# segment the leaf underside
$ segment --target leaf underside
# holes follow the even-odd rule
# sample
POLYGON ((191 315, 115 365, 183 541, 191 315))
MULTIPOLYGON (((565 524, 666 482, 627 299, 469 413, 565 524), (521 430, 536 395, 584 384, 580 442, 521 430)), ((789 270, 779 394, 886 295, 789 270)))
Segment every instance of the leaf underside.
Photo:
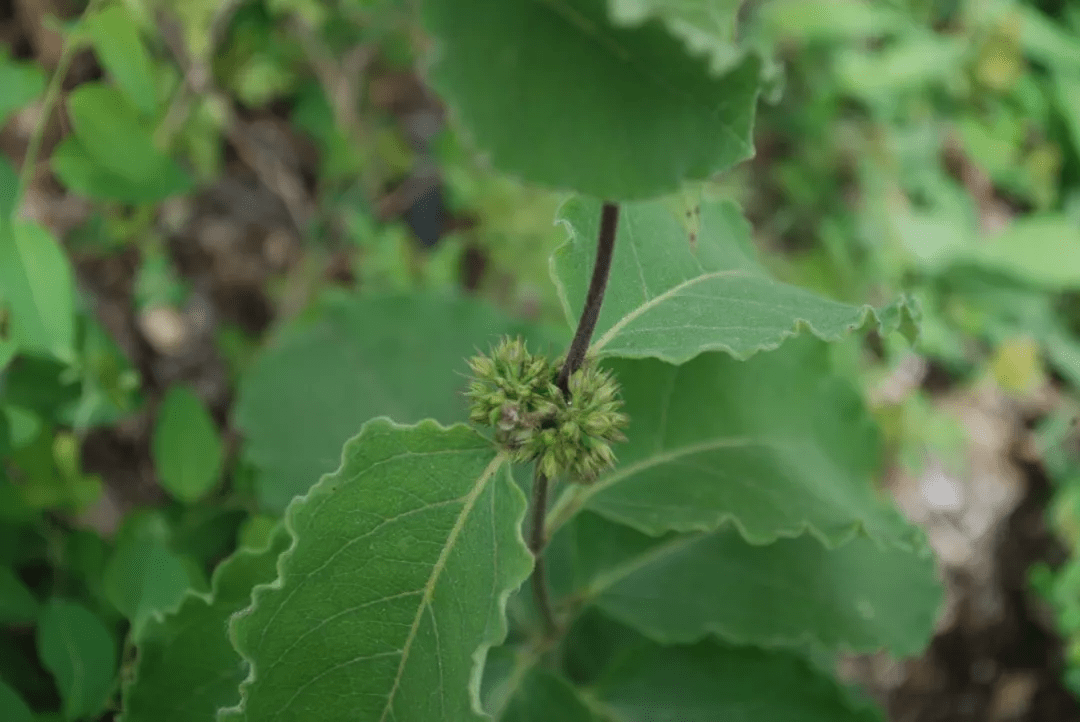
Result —
POLYGON ((487 440, 463 425, 445 428, 430 420, 407 428, 376 418, 344 447, 342 467, 289 506, 285 519, 294 544, 279 560, 279 577, 273 584, 256 588, 251 606, 232 620, 234 645, 251 664, 251 674, 242 686, 242 703, 218 716, 223 720, 364 720, 434 722, 479 719, 479 678, 486 649, 506 636, 504 609, 507 596, 528 576, 533 562, 519 532, 527 502, 487 440))
MULTIPOLYGON (((809 291, 773 280, 755 259, 750 240, 750 227, 734 203, 702 201, 699 216, 692 208, 681 213, 668 199, 622 204, 610 280, 596 329, 592 351, 600 355, 628 358, 655 358, 672 363, 683 363, 705 351, 721 349, 739 360, 779 346, 785 339, 807 332, 825 340, 837 340, 862 327, 875 326, 883 333, 898 329, 913 334, 915 310, 905 298, 878 311, 870 306, 855 306, 823 298, 809 291)), ((569 231, 568 242, 557 250, 552 260, 552 272, 569 322, 575 323, 583 305, 592 270, 601 204, 591 199, 575 198, 563 205, 559 217, 569 231)))

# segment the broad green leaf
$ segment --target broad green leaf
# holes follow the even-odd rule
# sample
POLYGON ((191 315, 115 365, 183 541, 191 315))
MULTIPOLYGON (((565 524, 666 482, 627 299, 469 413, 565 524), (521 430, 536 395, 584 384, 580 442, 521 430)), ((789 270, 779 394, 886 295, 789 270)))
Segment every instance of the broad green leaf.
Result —
POLYGON ((69 721, 96 716, 103 708, 114 687, 117 661, 115 643, 110 632, 94 614, 79 604, 55 598, 46 606, 39 622, 37 633, 37 650, 43 665, 53 674, 61 698, 64 717, 69 721))
POLYGON ((526 507, 525 497, 488 441, 462 424, 447 428, 429 420, 409 428, 376 418, 344 446, 342 467, 288 507, 285 523, 295 540, 279 561, 279 577, 273 584, 255 588, 252 606, 232 619, 233 644, 252 665, 238 708, 222 713, 221 720, 320 719, 395 720, 399 722, 461 722, 480 719, 479 679, 487 649, 506 636, 504 610, 507 597, 528 575, 533 564, 519 532, 526 507))
POLYGON ((658 535, 668 531, 710 531, 732 523, 750 543, 761 544, 810 531, 832 546, 863 532, 876 539, 907 546, 914 532, 871 483, 879 464, 879 435, 855 388, 829 371, 826 345, 812 338, 789 340, 782 348, 741 363, 722 353, 704 354, 679 367, 652 360, 612 361, 609 365, 620 382, 629 424, 626 443, 614 447, 620 464, 593 484, 567 488, 552 513, 555 525, 582 506, 649 534, 658 535))
POLYGON ((71 268, 62 248, 50 232, 36 223, 19 221, 8 224, 0 223, 0 290, 11 315, 11 335, 21 348, 47 352, 66 363, 74 360, 75 319, 74 314, 75 293, 71 268))
POLYGON ((45 89, 45 72, 33 63, 11 60, 5 47, 0 47, 0 117, 0 127, 4 126, 12 113, 28 104, 38 97, 45 89))
POLYGON ((191 504, 203 497, 216 483, 222 470, 223 446, 213 420, 199 398, 190 390, 181 386, 171 388, 160 406, 152 441, 153 457, 161 484, 175 499, 191 504))
POLYGON ((168 549, 162 540, 143 534, 121 534, 116 547, 104 570, 103 581, 105 593, 109 600, 131 623, 133 638, 138 639, 144 626, 153 616, 176 608, 191 583, 183 559, 168 549))
POLYGON ((33 718, 32 712, 17 692, 0 679, 0 718, 7 722, 32 722, 33 718))
POLYGON ((662 643, 692 643, 710 635, 737 644, 799 646, 808 641, 833 649, 875 651, 884 648, 901 655, 920 653, 932 634, 941 596, 932 557, 925 547, 912 551, 880 546, 863 536, 830 550, 809 534, 760 546, 748 544, 731 528, 715 532, 651 537, 587 513, 553 541, 552 581, 564 596, 596 605, 604 613, 662 643))
POLYGON ((126 680, 123 692, 123 713, 117 722, 203 722, 213 719, 218 709, 235 703, 238 686, 247 674, 241 659, 230 643, 226 631, 229 617, 249 605, 252 588, 257 584, 269 583, 276 577, 278 556, 287 548, 290 538, 283 530, 273 536, 271 543, 263 549, 241 549, 219 565, 214 572, 211 595, 189 594, 176 612, 147 622, 138 644, 138 655, 130 677, 126 680), (177 705, 176 700, 184 700, 184 705, 177 705))
MULTIPOLYGON (((912 310, 903 301, 876 312, 871 306, 858 307, 826 299, 804 289, 775 281, 755 260, 750 242, 750 229, 736 205, 728 202, 702 202, 699 215, 692 209, 681 213, 670 200, 660 200, 622 204, 610 279, 594 336, 593 351, 602 355, 635 358, 653 357, 680 364, 707 350, 723 350, 742 360, 760 350, 776 348, 785 339, 806 330, 821 338, 832 341, 872 321, 882 329, 912 328, 912 310)), ((596 201, 577 197, 563 206, 559 216, 569 231, 569 241, 553 255, 552 270, 567 317, 577 324, 593 268, 601 205, 596 201)))
POLYGON ((524 323, 513 321, 487 304, 465 298, 424 295, 353 298, 325 309, 312 323, 293 325, 261 353, 240 386, 235 421, 246 437, 248 457, 261 469, 257 491, 263 508, 280 513, 295 495, 303 494, 323 474, 334 470, 339 460, 341 446, 366 420, 383 414, 401 422, 415 422, 428 416, 449 423, 465 419, 466 358, 489 347, 502 334, 526 336, 534 350, 558 353, 565 347, 561 340, 555 344, 524 323))
POLYGON ((671 33, 683 40, 693 53, 705 54, 711 59, 713 72, 722 72, 730 68, 741 56, 737 40, 737 15, 743 0, 608 0, 611 16, 616 24, 639 25, 654 18, 661 20, 671 33))
POLYGON ((836 681, 823 675, 798 656, 785 652, 704 642, 688 647, 665 647, 654 645, 639 648, 618 660, 607 672, 593 690, 614 722, 714 722, 720 720, 744 720, 756 722, 868 722, 882 719, 877 713, 849 708, 845 694, 836 681))
POLYGON ((434 37, 432 81, 456 112, 460 122, 497 168, 536 183, 612 199, 642 198, 673 190, 686 180, 703 179, 753 155, 750 137, 758 89, 759 62, 748 57, 727 75, 714 77, 705 58, 694 57, 656 21, 636 28, 616 27, 609 21, 604 0, 583 0, 572 4, 531 0, 431 0, 423 5, 423 23, 434 37))
POLYGON ((39 603, 35 596, 25 585, 15 572, 7 566, 0 566, 0 625, 7 624, 27 624, 32 623, 37 619, 39 612, 39 603))
POLYGON ((952 261, 972 263, 1047 289, 1080 289, 1080 232, 1075 223, 1062 215, 1047 214, 1019 218, 1013 221, 1006 230, 986 242, 963 247, 954 254, 952 261))
POLYGON ((153 115, 157 109, 157 98, 151 61, 130 10, 119 5, 112 5, 88 17, 86 21, 95 52, 102 65, 110 74, 133 105, 145 115, 153 115))
POLYGON ((556 672, 537 667, 536 658, 505 647, 498 647, 489 653, 484 673, 484 707, 494 721, 501 722, 599 722, 573 685, 556 672))

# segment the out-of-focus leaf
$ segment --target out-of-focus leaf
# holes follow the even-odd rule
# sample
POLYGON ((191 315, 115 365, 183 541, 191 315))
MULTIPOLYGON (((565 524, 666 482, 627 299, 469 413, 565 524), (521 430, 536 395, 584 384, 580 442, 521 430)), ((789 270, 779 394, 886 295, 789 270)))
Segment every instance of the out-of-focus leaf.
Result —
POLYGON ((0 128, 4 125, 13 112, 28 104, 40 95, 45 90, 45 72, 34 63, 11 60, 5 47, 0 47, 0 117, 0 128))
POLYGON ((152 450, 156 468, 162 485, 172 496, 183 502, 192 503, 204 496, 217 482, 223 464, 223 446, 212 418, 198 397, 186 387, 176 386, 169 391, 160 407, 152 441, 152 450))
POLYGON ((111 5, 89 16, 86 21, 94 49, 101 63, 135 107, 149 117, 157 110, 157 97, 151 60, 130 10, 120 5, 111 5))
POLYGON ((138 642, 138 657, 130 676, 125 682, 123 694, 123 712, 118 722, 203 722, 214 719, 218 709, 235 703, 239 686, 246 674, 239 655, 233 648, 226 634, 228 618, 250 603, 251 591, 255 585, 269 583, 277 576, 277 557, 287 548, 290 538, 280 527, 269 545, 259 549, 246 549, 236 552, 214 571, 211 595, 188 594, 176 612, 148 621, 138 642))
POLYGON ((368 420, 384 414, 400 422, 413 422, 429 416, 448 423, 466 418, 464 396, 468 370, 465 359, 490 346, 501 335, 525 335, 533 350, 556 354, 564 348, 561 336, 546 334, 525 323, 512 320, 489 305, 471 299, 426 295, 352 298, 328 307, 311 323, 294 325, 262 351, 240 387, 235 423, 245 433, 249 458, 259 467, 258 495, 266 510, 280 513, 294 496, 304 493, 321 475, 333 471, 340 460, 340 446, 368 420))
POLYGON ((0 566, 0 624, 29 624, 34 622, 37 618, 40 606, 37 599, 10 567, 0 566))
POLYGON ((32 712, 20 696, 0 678, 0 718, 7 722, 32 722, 34 718, 32 712))
POLYGON ((750 56, 724 76, 714 77, 705 58, 694 57, 657 22, 631 28, 612 25, 604 0, 586 0, 569 5, 525 0, 433 0, 423 5, 423 23, 434 37, 432 82, 455 109, 458 119, 497 168, 537 183, 611 199, 643 198, 675 190, 683 181, 704 179, 752 155, 750 136, 758 90, 759 62, 750 56))
POLYGON ((36 223, 19 221, 8 224, 0 219, 0 288, 11 315, 11 336, 21 348, 48 353, 65 362, 74 362, 75 318, 73 277, 69 262, 60 245, 49 231, 36 223))
POLYGON ((46 668, 53 674, 61 698, 64 717, 70 721, 96 716, 104 707, 114 688, 117 671, 116 646, 111 633, 95 615, 80 604, 54 598, 45 608, 38 625, 37 636, 38 655, 46 668))

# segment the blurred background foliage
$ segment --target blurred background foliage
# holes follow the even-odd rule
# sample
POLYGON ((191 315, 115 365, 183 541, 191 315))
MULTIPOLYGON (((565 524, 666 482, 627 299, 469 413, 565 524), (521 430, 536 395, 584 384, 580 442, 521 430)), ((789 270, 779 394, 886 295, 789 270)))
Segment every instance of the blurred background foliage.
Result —
MULTIPOLYGON (((340 445, 369 417, 460 419, 458 399, 439 395, 464 368, 461 359, 501 332, 528 333, 554 350, 562 344, 560 306, 548 277, 548 256, 566 236, 552 221, 561 196, 491 172, 422 81, 427 44, 409 3, 390 0, 116 0, 108 1, 16 0, 0 7, 0 212, 20 206, 0 256, 0 666, 0 709, 17 721, 25 699, 40 719, 96 719, 115 702, 112 675, 75 699, 45 642, 66 624, 97 625, 80 642, 101 665, 122 664, 124 624, 136 631, 155 612, 175 606, 187 588, 206 590, 213 566, 237 546, 260 544, 289 499, 336 466, 340 445), (2 274, 17 266, 28 269, 29 287, 2 274)), ((706 186, 705 192, 737 198, 752 221, 766 260, 780 277, 843 301, 879 304, 909 291, 923 309, 921 337, 914 350, 897 336, 838 346, 835 363, 862 380, 888 441, 890 467, 917 476, 936 463, 960 478, 971 471, 970 429, 940 399, 991 386, 1032 435, 1019 455, 1048 488, 1038 506, 1065 549, 1080 551, 1080 467, 1075 424, 1080 364, 1080 4, 1066 0, 752 0, 744 4, 740 35, 768 61, 769 89, 759 109, 756 158, 706 186)), ((1034 565, 1030 579, 1067 649, 1066 686, 1080 696, 1080 564, 1058 555, 1034 565)))

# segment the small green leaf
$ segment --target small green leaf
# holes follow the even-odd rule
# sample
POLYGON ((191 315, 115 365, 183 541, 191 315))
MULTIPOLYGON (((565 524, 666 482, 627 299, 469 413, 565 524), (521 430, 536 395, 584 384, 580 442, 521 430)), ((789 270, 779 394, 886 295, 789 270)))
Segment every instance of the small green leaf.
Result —
POLYGON ((877 713, 849 708, 844 692, 836 682, 813 669, 800 657, 787 652, 729 646, 713 642, 705 642, 689 647, 642 646, 621 658, 607 671, 596 686, 595 694, 617 722, 715 722, 719 720, 752 720, 756 722, 871 722, 882 719, 877 713))
POLYGON ((0 718, 7 722, 33 722, 32 712, 17 692, 0 679, 0 718))
POLYGON ((39 612, 39 603, 35 596, 25 585, 13 570, 5 566, 0 566, 0 625, 7 624, 30 624, 37 620, 39 612))
POLYGON ((87 151, 84 144, 78 137, 71 135, 63 140, 54 150, 50 158, 51 167, 62 183, 72 190, 88 198, 103 200, 112 200, 129 203, 149 203, 162 200, 170 196, 184 193, 192 187, 191 181, 177 165, 169 164, 150 180, 142 181, 133 181, 104 167, 87 151))
POLYGON ((213 420, 199 398, 186 387, 176 386, 169 391, 160 407, 152 441, 153 458, 162 485, 174 498, 191 504, 200 499, 213 487, 221 472, 223 460, 223 446, 213 420))
POLYGON ((174 609, 179 604, 191 583, 183 559, 168 549, 162 540, 138 533, 121 535, 104 571, 103 581, 105 593, 109 600, 131 623, 133 637, 138 639, 145 624, 155 615, 174 609))
POLYGON ((0 86, 3 90, 0 94, 0 127, 4 126, 12 113, 27 105, 39 96, 45 90, 45 72, 34 63, 11 60, 5 47, 0 47, 0 86))
MULTIPOLYGON (((806 330, 825 340, 835 340, 872 322, 887 331, 900 327, 913 332, 912 310, 903 302, 876 311, 870 306, 857 307, 827 299, 799 287, 778 282, 768 276, 754 258, 749 226, 734 203, 702 202, 699 216, 690 208, 685 219, 668 199, 622 204, 611 273, 592 348, 597 354, 630 358, 655 357, 677 365, 707 350, 722 350, 742 360, 761 350, 775 348, 787 338, 806 330)), ((576 197, 561 208, 560 215, 569 232, 569 240, 552 258, 552 273, 570 323, 577 324, 592 272, 601 208, 600 202, 576 197)))
POLYGON ((192 182, 175 162, 155 147, 150 124, 119 90, 99 83, 85 83, 72 91, 67 100, 67 109, 74 131, 54 152, 51 160, 54 170, 65 184, 87 197, 135 202, 158 200, 186 191, 192 187, 192 182))
POLYGON ((45 608, 40 620, 37 632, 38 654, 43 664, 54 676, 61 698, 64 717, 70 721, 96 716, 103 708, 114 687, 116 676, 116 647, 111 633, 93 613, 76 603, 54 598, 45 608))
POLYGON ((269 545, 261 549, 242 549, 220 564, 213 575, 211 595, 188 594, 176 612, 148 621, 138 642, 138 655, 133 669, 123 688, 123 712, 118 722, 203 722, 213 719, 218 709, 236 702, 237 688, 246 675, 241 659, 230 643, 226 632, 229 617, 249 604, 252 588, 257 584, 270 583, 276 576, 277 558, 287 547, 291 539, 279 526, 269 545))
POLYGON ((395 720, 399 722, 462 722, 480 719, 479 680, 487 648, 502 641, 506 633, 504 610, 507 597, 528 576, 533 562, 519 532, 527 504, 502 458, 494 454, 488 441, 463 425, 445 428, 430 420, 407 428, 376 418, 344 446, 342 466, 289 506, 285 523, 295 541, 279 561, 279 578, 271 585, 255 587, 252 606, 234 617, 231 629, 235 646, 252 665, 238 708, 222 712, 221 720, 322 719, 395 720))
POLYGON ((582 507, 655 536, 670 531, 711 531, 733 523, 748 541, 758 545, 810 531, 832 546, 863 532, 877 540, 902 545, 913 544, 914 531, 871 484, 880 462, 880 442, 876 428, 852 384, 830 372, 825 344, 810 337, 788 341, 783 347, 741 363, 722 353, 704 354, 679 367, 652 360, 618 360, 609 364, 622 386, 625 413, 630 417, 626 443, 614 447, 620 464, 592 485, 568 487, 553 512, 556 523, 582 507))
POLYGON ((884 648, 902 656, 920 652, 932 634, 941 598, 933 559, 925 547, 912 551, 880 546, 863 536, 830 550, 808 534, 758 547, 745 542, 736 530, 729 528, 710 533, 651 537, 587 513, 552 542, 552 581, 569 597, 593 604, 608 615, 662 643, 692 643, 711 635, 732 643, 796 647, 808 641, 836 650, 876 651, 884 648))
POLYGON ((147 116, 151 116, 157 111, 157 101, 152 64, 138 28, 129 9, 116 5, 112 5, 86 18, 87 24, 96 55, 102 64, 134 106, 147 116))
POLYGON ((11 315, 11 335, 21 348, 46 352, 65 362, 74 361, 75 318, 74 313, 75 295, 71 267, 60 245, 49 231, 35 222, 0 222, 0 288, 11 315))
POLYGON ((323 474, 333 471, 340 458, 341 445, 368 419, 384 414, 404 423, 431 417, 447 423, 466 419, 467 357, 490 346, 501 334, 526 336, 532 350, 556 353, 566 346, 559 336, 554 344, 528 325, 512 320, 489 305, 471 299, 426 295, 352 298, 324 309, 314 321, 289 327, 261 353, 240 386, 236 410, 236 424, 245 434, 249 458, 259 467, 258 496, 266 511, 280 512, 295 495, 302 494, 323 474))
POLYGON ((758 90, 759 62, 749 57, 726 75, 714 77, 705 58, 695 58, 657 22, 634 28, 616 27, 610 22, 604 0, 584 0, 571 4, 530 0, 432 0, 423 4, 423 22, 435 39, 431 80, 457 113, 458 119, 499 169, 538 183, 611 199, 643 198, 676 189, 684 180, 703 179, 752 155, 751 133, 758 90))

